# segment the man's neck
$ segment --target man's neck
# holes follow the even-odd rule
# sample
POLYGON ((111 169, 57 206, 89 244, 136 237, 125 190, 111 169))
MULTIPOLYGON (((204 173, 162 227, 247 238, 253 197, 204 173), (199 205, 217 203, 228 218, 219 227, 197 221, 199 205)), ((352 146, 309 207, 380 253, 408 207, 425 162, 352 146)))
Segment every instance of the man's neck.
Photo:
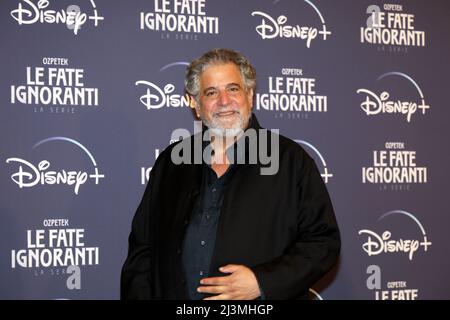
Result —
POLYGON ((230 161, 227 156, 226 150, 235 142, 234 136, 226 136, 212 135, 211 138, 211 146, 214 152, 211 158, 211 166, 214 171, 218 177, 221 177, 227 170, 230 165, 230 161))
POLYGON ((242 134, 241 132, 238 136, 222 136, 212 135, 211 138, 211 146, 214 151, 215 155, 226 154, 226 150, 232 145, 236 142, 239 137, 243 135, 242 134))

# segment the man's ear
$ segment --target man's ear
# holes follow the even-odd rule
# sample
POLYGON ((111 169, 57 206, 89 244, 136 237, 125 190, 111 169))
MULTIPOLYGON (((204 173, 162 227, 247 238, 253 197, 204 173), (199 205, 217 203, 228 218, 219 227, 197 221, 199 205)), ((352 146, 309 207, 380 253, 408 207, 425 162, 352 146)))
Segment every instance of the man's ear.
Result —
POLYGON ((200 118, 200 116, 197 110, 198 105, 197 102, 193 96, 189 94, 186 94, 186 97, 189 103, 189 107, 194 110, 198 118, 200 118))
POLYGON ((194 97, 187 93, 186 92, 185 96, 189 104, 189 106, 191 109, 195 109, 197 105, 196 101, 195 101, 194 97))
POLYGON ((253 89, 248 89, 247 92, 247 98, 250 105, 250 109, 254 108, 253 107, 253 99, 254 93, 253 89))

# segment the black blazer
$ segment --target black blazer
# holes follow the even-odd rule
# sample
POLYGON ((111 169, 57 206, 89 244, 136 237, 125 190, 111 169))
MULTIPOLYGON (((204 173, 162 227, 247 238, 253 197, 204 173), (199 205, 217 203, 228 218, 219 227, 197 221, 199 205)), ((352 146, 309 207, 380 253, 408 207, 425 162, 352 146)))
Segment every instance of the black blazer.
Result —
MULTIPOLYGON (((227 264, 244 264, 253 270, 266 299, 292 299, 304 297, 310 287, 330 269, 337 259, 340 248, 340 236, 331 201, 321 176, 312 158, 295 142, 280 135, 279 140, 280 159, 278 172, 274 175, 260 175, 261 163, 240 165, 226 191, 220 216, 210 276, 223 275, 217 269, 227 264)), ((183 238, 195 200, 199 192, 202 171, 200 165, 188 164, 175 165, 171 160, 171 150, 180 143, 190 144, 194 152, 193 136, 167 147, 159 156, 152 170, 149 182, 133 220, 129 241, 129 252, 121 272, 121 299, 188 299, 181 262, 183 238)), ((254 114, 251 121, 251 128, 260 128, 254 114)))

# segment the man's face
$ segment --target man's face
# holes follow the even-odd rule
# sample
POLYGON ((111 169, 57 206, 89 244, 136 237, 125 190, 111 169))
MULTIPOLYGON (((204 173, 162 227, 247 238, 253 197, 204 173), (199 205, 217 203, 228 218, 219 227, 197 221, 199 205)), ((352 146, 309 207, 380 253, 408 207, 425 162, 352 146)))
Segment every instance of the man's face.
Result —
POLYGON ((233 63, 227 63, 225 64, 218 64, 210 66, 203 71, 200 76, 200 88, 198 102, 193 101, 193 107, 195 107, 197 114, 206 126, 212 129, 240 129, 245 130, 250 119, 253 102, 253 92, 251 89, 247 90, 243 82, 239 68, 233 63))

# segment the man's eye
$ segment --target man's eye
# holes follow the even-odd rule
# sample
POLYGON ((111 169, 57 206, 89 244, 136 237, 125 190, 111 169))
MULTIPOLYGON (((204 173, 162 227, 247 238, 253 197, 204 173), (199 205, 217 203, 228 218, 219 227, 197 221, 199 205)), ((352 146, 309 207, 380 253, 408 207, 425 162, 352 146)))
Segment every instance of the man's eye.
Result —
POLYGON ((241 89, 240 88, 236 86, 237 87, 231 87, 229 90, 233 92, 237 92, 241 89))
POLYGON ((213 96, 217 93, 214 91, 208 91, 207 93, 206 91, 206 96, 209 97, 213 96))

